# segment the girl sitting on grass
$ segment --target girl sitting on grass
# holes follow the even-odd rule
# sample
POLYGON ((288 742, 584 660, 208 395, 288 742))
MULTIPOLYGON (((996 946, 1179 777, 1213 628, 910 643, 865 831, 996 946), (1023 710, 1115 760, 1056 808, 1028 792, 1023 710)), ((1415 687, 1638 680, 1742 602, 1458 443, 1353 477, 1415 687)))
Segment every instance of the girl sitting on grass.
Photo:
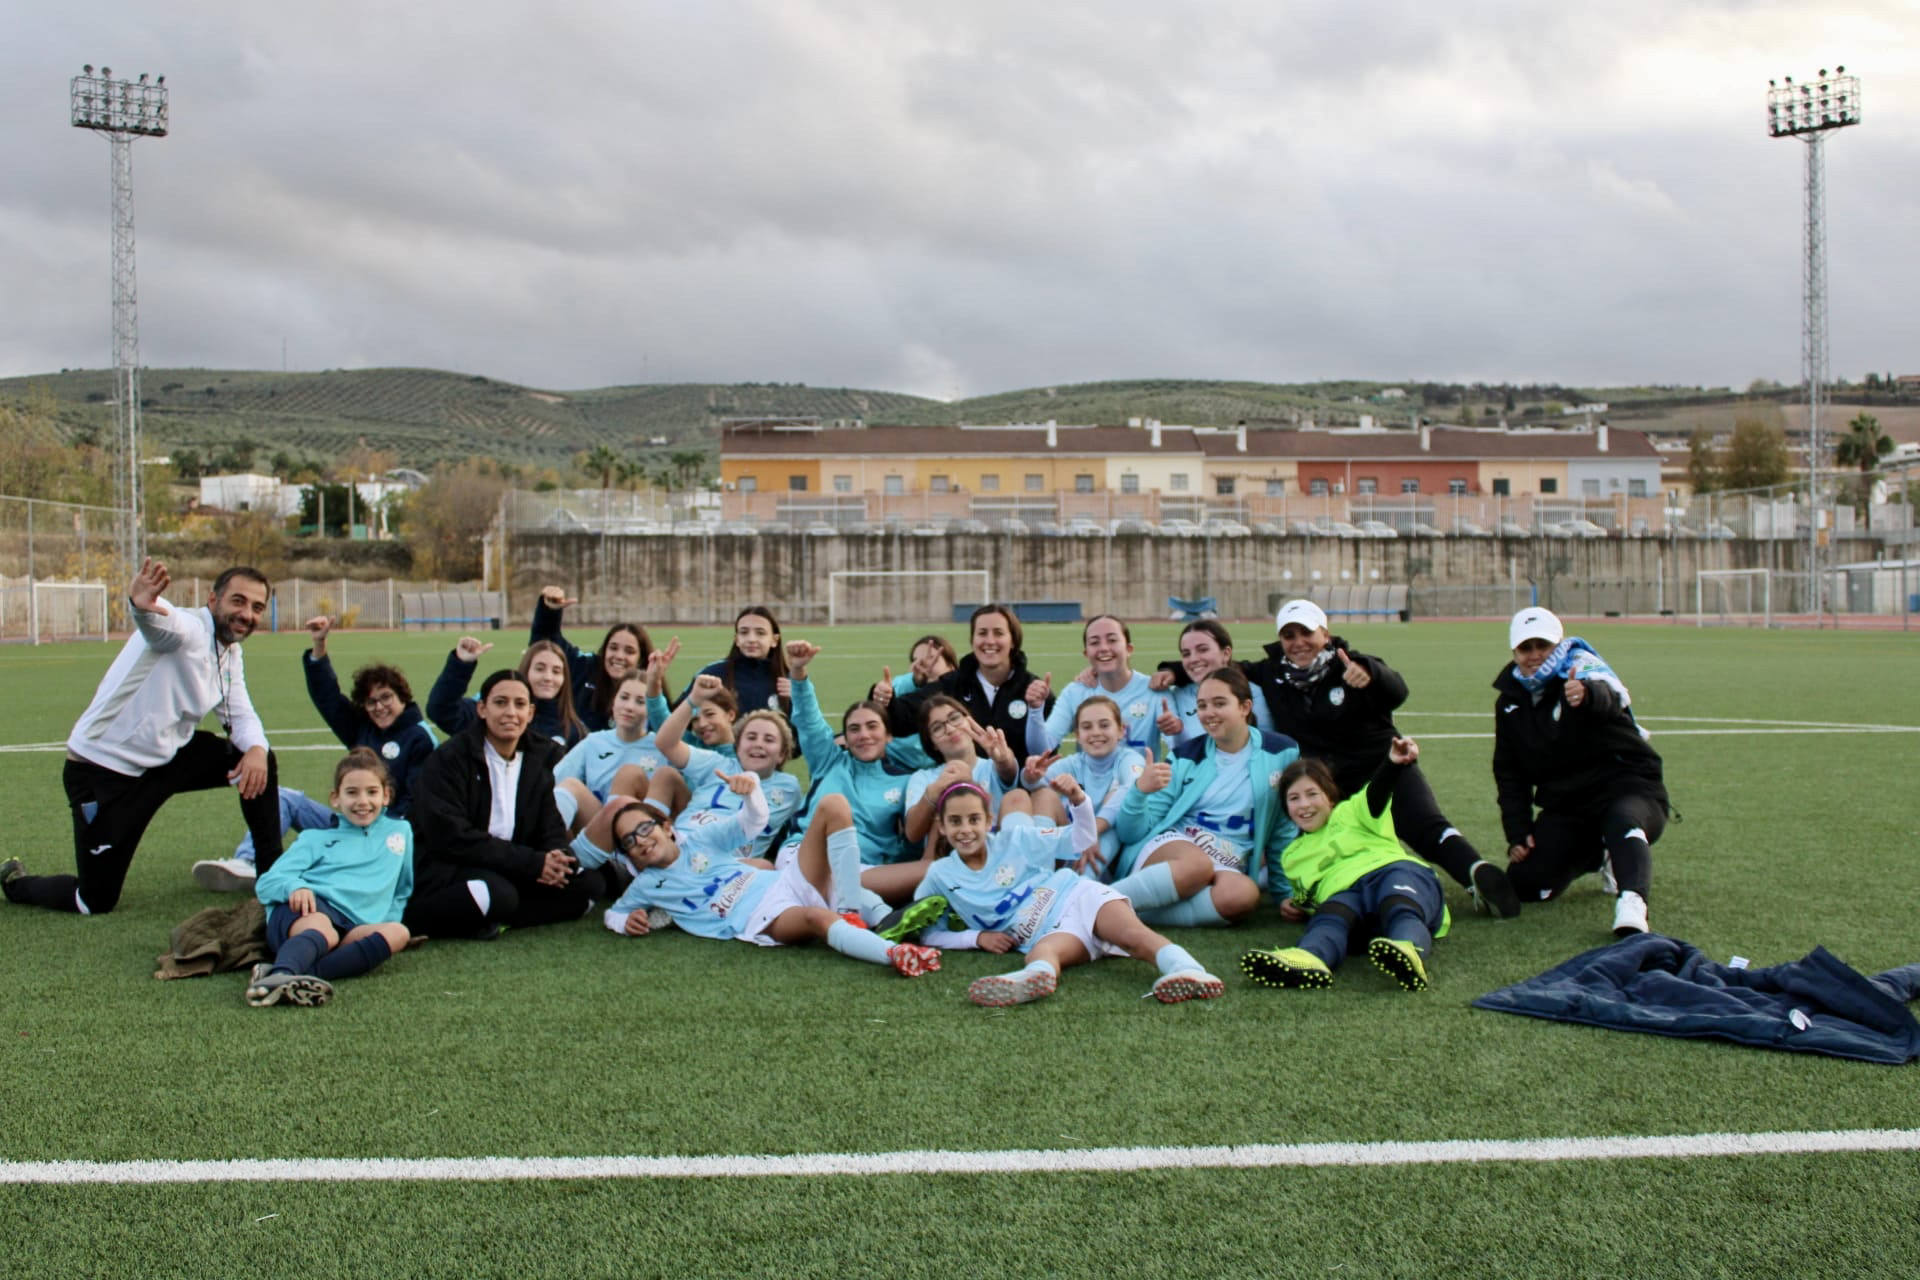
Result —
POLYGON ((1062 758, 1055 749, 1028 759, 1022 774, 1023 783, 1032 794, 1034 816, 1048 818, 1063 826, 1069 819, 1056 791, 1047 786, 1059 776, 1072 776, 1087 793, 1096 815, 1098 845, 1086 850, 1074 870, 1098 878, 1111 866, 1120 846, 1114 827, 1122 801, 1147 765, 1142 753, 1124 744, 1124 731, 1119 705, 1106 695, 1096 695, 1081 701, 1072 724, 1078 751, 1062 758))
POLYGON ((254 965, 245 993, 247 1003, 258 1008, 280 1003, 302 1006, 323 1005, 331 999, 333 980, 369 972, 409 943, 409 930, 399 922, 413 887, 412 832, 408 822, 385 814, 391 794, 389 777, 377 753, 357 747, 337 764, 330 802, 342 819, 337 827, 306 830, 256 882, 256 895, 268 911, 267 936, 275 960, 254 965))
POLYGON ((1097 842, 1093 810, 1085 791, 1071 775, 1060 775, 1049 784, 1067 802, 1072 825, 1048 830, 1034 824, 1024 791, 1006 796, 998 830, 993 830, 988 795, 978 784, 966 780, 947 787, 937 799, 938 849, 951 849, 933 863, 915 891, 916 900, 940 895, 973 932, 940 936, 958 947, 977 947, 1000 955, 1015 950, 1029 957, 1025 968, 976 980, 967 990, 971 1002, 992 1008, 1033 1001, 1054 993, 1062 968, 1124 953, 1157 966, 1161 973, 1150 993, 1163 1004, 1222 995, 1222 981, 1204 971, 1189 953, 1144 925, 1123 895, 1064 866, 1097 842))
POLYGON ((940 968, 937 949, 890 941, 842 917, 860 878, 860 850, 848 801, 839 794, 824 796, 791 864, 782 869, 745 854, 767 822, 768 810, 757 774, 717 775, 742 802, 737 810, 700 809, 675 822, 626 797, 615 797, 574 844, 576 853, 586 860, 585 842, 602 858, 622 853, 639 871, 625 893, 603 916, 608 930, 633 938, 651 932, 650 910, 663 909, 683 931, 705 938, 738 940, 764 946, 795 945, 819 939, 843 954, 914 976, 940 968))
POLYGON ((1359 794, 1342 801, 1330 768, 1318 758, 1299 759, 1283 772, 1277 787, 1300 834, 1283 852, 1282 868, 1292 884, 1296 905, 1313 911, 1307 930, 1296 947, 1248 951, 1242 958, 1242 971, 1259 984, 1287 988, 1328 986, 1347 952, 1349 930, 1363 920, 1379 930, 1367 946, 1370 961, 1409 992, 1427 988, 1425 962, 1435 938, 1446 934, 1449 921, 1439 881, 1431 865, 1408 856, 1396 836, 1391 810, 1394 789, 1403 772, 1418 759, 1418 746, 1411 738, 1395 737, 1386 758, 1359 794))

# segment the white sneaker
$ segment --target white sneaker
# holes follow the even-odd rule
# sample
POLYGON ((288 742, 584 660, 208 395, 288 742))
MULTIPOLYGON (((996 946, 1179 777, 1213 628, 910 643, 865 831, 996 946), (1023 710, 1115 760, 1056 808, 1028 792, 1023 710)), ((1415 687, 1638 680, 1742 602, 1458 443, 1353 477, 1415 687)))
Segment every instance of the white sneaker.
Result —
POLYGON ((237 858, 197 861, 192 868, 193 879, 204 889, 215 892, 229 892, 252 891, 257 877, 254 863, 237 858))
POLYGON ((1648 907, 1644 899, 1635 891, 1623 891, 1618 895, 1612 931, 1617 938, 1625 938, 1637 933, 1649 933, 1648 907))
POLYGON ((1193 999, 1210 999, 1220 997, 1224 992, 1224 984, 1219 978, 1200 970, 1184 970, 1160 977, 1153 985, 1149 993, 1154 999, 1167 1004, 1178 1003, 1193 999))
POLYGON ((1602 891, 1609 895, 1618 894, 1619 890, 1618 884, 1612 867, 1610 854, 1603 854, 1603 859, 1599 872, 1602 891))

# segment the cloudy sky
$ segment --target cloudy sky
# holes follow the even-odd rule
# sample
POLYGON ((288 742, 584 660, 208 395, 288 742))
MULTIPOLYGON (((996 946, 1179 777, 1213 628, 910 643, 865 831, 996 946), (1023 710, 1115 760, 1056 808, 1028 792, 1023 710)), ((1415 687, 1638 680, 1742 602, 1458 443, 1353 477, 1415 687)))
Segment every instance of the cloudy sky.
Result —
POLYGON ((1833 370, 1920 372, 1920 18, 1913 0, 1620 0, 1588 6, 1512 0, 1166 1, 589 0, 262 4, 255 0, 72 0, 15 13, 0 51, 0 376, 111 363, 107 143, 68 124, 68 80, 85 63, 168 75, 174 134, 134 144, 142 360, 145 365, 270 368, 291 368, 429 365, 558 389, 663 381, 798 381, 950 396, 1099 379, 1149 376, 1298 381, 1345 377, 1731 385, 1798 378, 1803 146, 1765 135, 1766 81, 1844 63, 1862 78, 1865 121, 1826 145, 1833 370))

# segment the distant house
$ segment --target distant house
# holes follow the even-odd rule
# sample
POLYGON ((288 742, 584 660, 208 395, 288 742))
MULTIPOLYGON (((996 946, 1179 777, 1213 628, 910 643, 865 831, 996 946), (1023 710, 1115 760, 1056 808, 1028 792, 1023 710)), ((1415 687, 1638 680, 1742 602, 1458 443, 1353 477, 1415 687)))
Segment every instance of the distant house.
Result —
POLYGON ((204 476, 200 479, 199 506, 232 512, 260 511, 280 517, 296 514, 300 506, 300 487, 287 484, 276 476, 251 473, 204 476))

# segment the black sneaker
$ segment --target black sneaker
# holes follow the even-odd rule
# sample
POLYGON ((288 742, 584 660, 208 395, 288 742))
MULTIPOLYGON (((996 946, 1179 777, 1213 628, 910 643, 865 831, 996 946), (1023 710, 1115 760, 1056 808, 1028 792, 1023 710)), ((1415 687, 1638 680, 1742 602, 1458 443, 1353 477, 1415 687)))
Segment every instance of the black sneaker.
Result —
POLYGON ((1521 904, 1505 872, 1490 862, 1482 860, 1474 864, 1470 872, 1470 892, 1478 908, 1484 913, 1493 913, 1508 919, 1517 917, 1521 910, 1521 904))
POLYGON ((915 901, 891 912, 872 928, 875 933, 890 942, 898 943, 916 936, 925 929, 939 922, 947 910, 948 902, 944 896, 935 894, 915 901))
POLYGON ((11 858, 0 864, 0 895, 4 895, 9 901, 14 900, 11 887, 14 881, 25 875, 22 861, 17 858, 11 858))

